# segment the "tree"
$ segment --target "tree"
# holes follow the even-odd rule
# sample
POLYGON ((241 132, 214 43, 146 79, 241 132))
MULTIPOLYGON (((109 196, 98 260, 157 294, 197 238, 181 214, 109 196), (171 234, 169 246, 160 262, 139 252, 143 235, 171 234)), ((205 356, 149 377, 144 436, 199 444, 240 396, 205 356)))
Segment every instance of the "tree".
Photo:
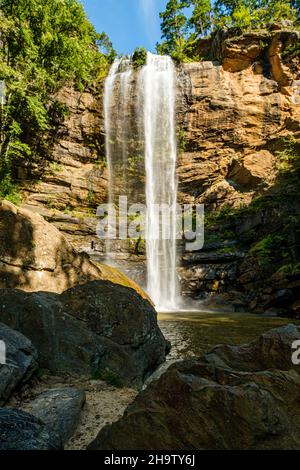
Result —
POLYGON ((0 197, 6 196, 12 186, 12 175, 15 160, 22 159, 43 158, 47 153, 47 133, 53 125, 53 118, 61 115, 64 110, 60 103, 53 99, 53 94, 66 83, 73 83, 79 91, 98 78, 102 78, 107 72, 109 65, 115 54, 108 38, 104 33, 98 34, 87 19, 82 5, 76 0, 0 0, 0 80, 4 81, 6 86, 6 102, 0 111, 0 197))
POLYGON ((247 29, 263 27, 269 22, 275 20, 288 19, 293 21, 296 19, 297 1, 299 5, 299 0, 217 0, 215 6, 217 22, 218 26, 238 27, 242 29, 247 29))
POLYGON ((188 5, 193 7, 192 14, 189 23, 190 28, 194 29, 195 34, 202 37, 208 34, 212 28, 212 6, 210 0, 189 0, 188 5))
MULTIPOLYGON (((270 0, 267 4, 266 12, 264 18, 263 16, 264 21, 280 20, 285 19, 293 21, 297 19, 297 2, 292 2, 285 0, 270 0)), ((298 0, 298 8, 300 4, 298 0)), ((299 15, 299 9, 298 11, 298 17, 299 15)))
POLYGON ((162 20, 161 27, 163 43, 157 45, 157 51, 161 54, 168 54, 172 55, 180 53, 182 49, 182 41, 185 40, 188 28, 188 21, 183 11, 188 6, 189 2, 186 0, 169 0, 166 6, 166 10, 160 13, 160 17, 162 20))

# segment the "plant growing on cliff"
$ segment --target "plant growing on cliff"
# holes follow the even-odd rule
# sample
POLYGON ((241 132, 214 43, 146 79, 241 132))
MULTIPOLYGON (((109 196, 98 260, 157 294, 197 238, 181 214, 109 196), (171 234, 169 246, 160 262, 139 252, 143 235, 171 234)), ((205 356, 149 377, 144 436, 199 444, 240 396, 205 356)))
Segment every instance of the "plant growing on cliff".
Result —
POLYGON ((187 141, 186 137, 185 132, 182 128, 178 128, 177 131, 177 144, 179 153, 184 153, 186 149, 187 145, 187 141))
POLYGON ((217 0, 215 4, 215 23, 217 27, 221 27, 225 26, 230 27, 236 27, 245 30, 264 27, 268 22, 286 19, 293 21, 295 21, 297 16, 297 11, 295 7, 295 2, 288 0, 217 0))
POLYGON ((300 176, 300 147, 297 141, 293 135, 281 138, 278 145, 282 148, 275 152, 277 157, 277 166, 281 174, 289 178, 289 179, 294 176, 298 179, 300 176))
POLYGON ((147 56, 147 52, 145 48, 144 47, 140 47, 135 49, 133 54, 132 57, 132 64, 135 69, 142 67, 146 64, 147 56))
POLYGON ((277 271, 284 274, 291 275, 299 274, 300 272, 300 263, 292 263, 284 265, 277 271))
POLYGON ((247 30, 260 28, 273 21, 290 20, 293 22, 299 17, 299 0, 216 0, 215 2, 208 0, 169 0, 166 7, 165 11, 160 14, 162 21, 161 25, 162 35, 162 43, 156 46, 159 54, 169 54, 176 60, 185 62, 191 60, 199 60, 199 53, 197 52, 199 39, 208 36, 211 32, 224 27, 237 28, 240 30, 247 30))
POLYGON ((291 246, 290 231, 288 225, 282 230, 281 235, 272 233, 267 235, 262 239, 255 243, 250 249, 249 254, 257 259, 262 268, 268 271, 274 271, 274 268, 281 272, 286 272, 290 269, 292 271, 292 267, 299 266, 299 264, 295 255, 293 247, 291 246))
POLYGON ((74 84, 78 90, 82 90, 94 80, 106 73, 110 62, 114 57, 114 52, 106 35, 97 33, 86 17, 82 5, 76 0, 0 0, 0 41, 1 45, 0 56, 0 80, 5 83, 5 101, 1 107, 0 124, 0 196, 5 197, 11 190, 15 176, 15 163, 21 159, 26 160, 26 166, 33 159, 45 159, 47 152, 47 134, 52 128, 55 120, 62 112, 60 104, 53 98, 53 94, 66 83, 74 84))

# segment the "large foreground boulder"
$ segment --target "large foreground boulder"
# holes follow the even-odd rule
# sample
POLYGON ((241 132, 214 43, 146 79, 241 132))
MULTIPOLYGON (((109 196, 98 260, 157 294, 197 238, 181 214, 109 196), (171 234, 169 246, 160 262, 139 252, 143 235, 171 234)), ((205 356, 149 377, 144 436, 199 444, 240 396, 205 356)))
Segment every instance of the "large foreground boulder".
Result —
POLYGON ((37 358, 37 351, 29 339, 28 339, 20 333, 12 329, 0 322, 0 331, 1 351, 4 356, 0 363, 0 405, 3 405, 17 386, 29 380, 32 375, 38 367, 37 358))
POLYGON ((135 290, 106 281, 92 281, 86 284, 71 288, 62 294, 44 292, 30 293, 13 289, 0 289, 0 320, 6 324, 22 333, 30 339, 39 352, 39 364, 53 372, 65 372, 103 379, 121 385, 140 387, 146 378, 164 361, 168 345, 157 324, 157 313, 149 302, 141 297, 135 290))
POLYGON ((61 389, 50 389, 45 391, 34 400, 30 404, 26 406, 26 410, 45 424, 51 434, 55 434, 59 437, 61 445, 62 446, 70 439, 76 430, 79 422, 81 411, 86 399, 84 391, 74 388, 65 388, 61 389))
POLYGON ((300 339, 298 327, 290 326, 272 330, 255 341, 245 346, 219 346, 200 359, 185 360, 174 364, 156 381, 151 383, 126 410, 124 416, 117 422, 102 429, 98 436, 89 447, 90 449, 119 450, 145 449, 150 450, 241 449, 300 449, 300 381, 299 366, 293 366, 291 359, 292 352, 291 345, 293 341, 300 339))
POLYGON ((31 211, 17 207, 11 203, 3 200, 0 204, 0 288, 19 288, 26 291, 43 291, 60 293, 73 286, 92 280, 109 280, 115 283, 132 287, 144 297, 148 298, 140 287, 116 269, 92 262, 87 254, 77 252, 65 238, 60 231, 38 214, 31 211))
POLYGON ((48 428, 39 420, 33 416, 21 410, 6 408, 8 409, 0 409, 0 450, 58 450, 62 449, 59 440, 55 434, 49 432, 48 428))

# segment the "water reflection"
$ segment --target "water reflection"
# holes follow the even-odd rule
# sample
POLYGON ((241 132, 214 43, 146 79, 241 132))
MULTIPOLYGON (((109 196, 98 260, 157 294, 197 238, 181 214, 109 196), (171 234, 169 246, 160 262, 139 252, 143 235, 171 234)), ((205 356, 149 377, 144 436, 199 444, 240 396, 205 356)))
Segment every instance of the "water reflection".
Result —
POLYGON ((179 359, 185 357, 199 356, 206 352, 216 345, 221 343, 234 344, 240 344, 249 342, 267 330, 291 323, 300 324, 300 321, 290 319, 273 317, 265 317, 260 315, 240 313, 193 312, 176 312, 168 313, 164 312, 158 314, 159 325, 166 338, 172 343, 172 350, 167 360, 179 359))

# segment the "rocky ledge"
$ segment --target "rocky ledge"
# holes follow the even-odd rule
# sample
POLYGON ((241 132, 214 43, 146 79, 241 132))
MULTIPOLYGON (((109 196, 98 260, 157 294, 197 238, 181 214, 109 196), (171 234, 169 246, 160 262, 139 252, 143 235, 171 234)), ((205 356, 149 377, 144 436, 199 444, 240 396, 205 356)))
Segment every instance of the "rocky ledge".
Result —
POLYGON ((48 292, 56 292, 60 293, 73 286, 94 280, 109 280, 117 284, 125 285, 134 289, 144 298, 149 298, 138 285, 116 269, 99 263, 93 263, 87 253, 78 253, 57 228, 48 222, 40 215, 30 210, 22 209, 3 199, 0 203, 0 288, 19 288, 26 291, 44 290, 48 292))

